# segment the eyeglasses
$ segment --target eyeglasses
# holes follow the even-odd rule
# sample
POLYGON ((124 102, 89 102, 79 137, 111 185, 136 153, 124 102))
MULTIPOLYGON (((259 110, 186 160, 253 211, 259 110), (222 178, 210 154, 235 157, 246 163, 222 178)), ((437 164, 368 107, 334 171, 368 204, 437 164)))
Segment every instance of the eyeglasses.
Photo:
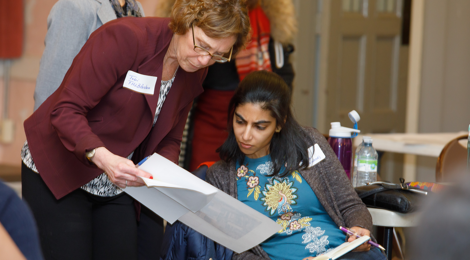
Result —
POLYGON ((215 62, 222 63, 229 62, 231 59, 233 49, 233 45, 230 50, 229 57, 225 57, 218 55, 213 54, 211 53, 206 49, 195 44, 194 29, 194 24, 192 24, 192 31, 193 39, 194 51, 204 56, 209 55, 211 56, 211 60, 212 58, 215 62))

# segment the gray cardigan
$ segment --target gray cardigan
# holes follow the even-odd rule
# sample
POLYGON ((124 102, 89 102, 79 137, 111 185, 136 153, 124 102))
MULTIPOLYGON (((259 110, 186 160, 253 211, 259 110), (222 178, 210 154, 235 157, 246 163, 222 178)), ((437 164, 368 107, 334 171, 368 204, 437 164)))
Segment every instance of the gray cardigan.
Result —
MULTIPOLYGON (((306 139, 309 148, 313 144, 318 143, 326 158, 312 167, 299 171, 302 176, 310 186, 329 215, 337 226, 343 226, 350 227, 357 226, 372 230, 372 218, 365 205, 357 195, 345 173, 339 161, 323 135, 313 128, 304 128, 312 139, 306 139)), ((207 174, 206 181, 237 199, 236 167, 234 161, 228 164, 223 161, 219 161, 207 170, 207 174)), ((268 255, 260 246, 256 246, 249 251, 239 254, 235 254, 232 259, 269 259, 268 255)))
MULTIPOLYGON (((48 29, 45 40, 45 48, 40 63, 39 73, 37 77, 34 98, 35 102, 34 109, 35 111, 60 85, 73 60, 88 39, 91 33, 107 22, 117 18, 114 10, 109 0, 59 0, 53 7, 48 17, 47 22, 48 29)), ((142 15, 144 15, 142 7, 138 2, 142 15)))

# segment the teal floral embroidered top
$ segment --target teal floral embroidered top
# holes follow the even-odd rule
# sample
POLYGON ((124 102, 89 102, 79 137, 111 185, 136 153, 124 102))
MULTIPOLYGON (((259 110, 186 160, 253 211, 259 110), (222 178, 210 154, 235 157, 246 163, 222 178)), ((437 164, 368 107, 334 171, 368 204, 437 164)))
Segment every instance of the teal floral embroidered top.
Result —
POLYGON ((272 259, 300 259, 310 256, 314 257, 330 250, 345 242, 346 236, 336 225, 320 203, 310 186, 297 171, 290 173, 283 177, 275 176, 266 176, 272 172, 272 164, 270 155, 255 159, 245 158, 243 165, 237 164, 237 177, 238 199, 244 203, 272 219, 283 227, 280 231, 260 245, 272 259))

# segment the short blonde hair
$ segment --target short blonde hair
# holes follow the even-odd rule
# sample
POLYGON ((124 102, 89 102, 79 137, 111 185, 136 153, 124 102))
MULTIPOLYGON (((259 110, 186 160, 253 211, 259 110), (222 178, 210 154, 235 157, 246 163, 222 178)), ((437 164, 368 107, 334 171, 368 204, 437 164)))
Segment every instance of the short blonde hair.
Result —
POLYGON ((169 25, 173 32, 181 35, 186 33, 190 29, 192 22, 196 26, 202 29, 207 36, 213 38, 223 38, 235 36, 236 41, 233 47, 233 54, 235 54, 244 47, 248 39, 251 28, 246 4, 246 0, 176 0, 171 13, 171 21, 169 25))

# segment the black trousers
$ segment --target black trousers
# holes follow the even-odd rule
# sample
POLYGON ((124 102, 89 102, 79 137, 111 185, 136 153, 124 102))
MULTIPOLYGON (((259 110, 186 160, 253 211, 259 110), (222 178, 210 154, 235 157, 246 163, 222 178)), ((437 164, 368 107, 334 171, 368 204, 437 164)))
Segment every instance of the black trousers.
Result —
POLYGON ((22 169, 22 192, 23 198, 29 205, 37 222, 41 245, 45 259, 75 259, 79 260, 94 259, 157 259, 163 235, 163 224, 161 218, 144 208, 140 218, 142 222, 138 223, 133 199, 125 193, 110 198, 95 196, 80 189, 78 189, 57 201, 40 176, 23 164, 22 169))

